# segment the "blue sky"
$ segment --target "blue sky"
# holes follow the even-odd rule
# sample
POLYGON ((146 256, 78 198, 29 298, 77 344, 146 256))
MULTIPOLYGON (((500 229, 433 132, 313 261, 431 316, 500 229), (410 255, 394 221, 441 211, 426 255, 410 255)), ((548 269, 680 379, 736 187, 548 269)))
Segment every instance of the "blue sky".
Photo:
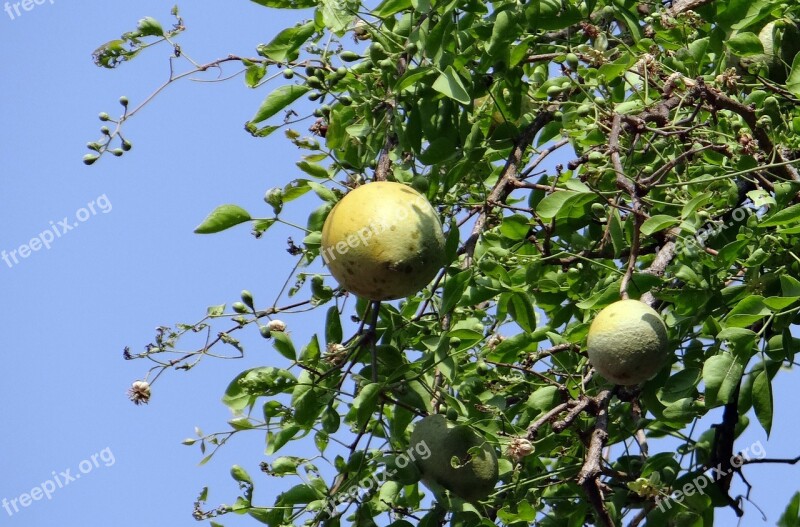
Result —
MULTIPOLYGON (((170 372, 156 384, 150 406, 134 407, 124 393, 132 381, 145 375, 146 363, 122 361, 123 346, 139 352, 159 325, 199 321, 208 305, 236 301, 242 288, 253 291, 257 304, 270 305, 293 262, 285 250, 285 237, 299 234, 276 225, 263 240, 254 240, 246 227, 207 237, 193 234, 192 229, 218 204, 235 202, 259 216, 271 213, 262 198, 266 190, 300 176, 294 163, 301 155, 279 135, 261 141, 248 136, 242 128, 267 92, 247 89, 239 79, 221 83, 181 83, 166 90, 124 128, 134 150, 120 158, 105 158, 90 168, 81 164, 86 142, 99 137, 98 112, 119 113, 118 96, 127 95, 133 107, 167 77, 167 48, 154 49, 114 71, 95 68, 90 55, 97 46, 135 27, 137 19, 150 15, 168 25, 172 3, 146 0, 136 2, 47 0, 14 18, 0 11, 0 152, 3 162, 0 196, 0 251, 17 251, 17 263, 0 261, 3 381, 0 385, 4 421, 0 441, 0 499, 11 500, 69 470, 75 480, 12 514, 0 507, 0 526, 93 525, 198 525, 191 517, 192 502, 203 485, 211 485, 210 505, 234 500, 237 489, 227 472, 234 462, 255 473, 263 456, 263 435, 241 436, 201 468, 199 449, 179 444, 198 426, 206 432, 226 430, 230 413, 219 401, 228 382, 240 371, 258 365, 281 364, 283 359, 255 334, 244 338, 249 351, 245 359, 202 364, 189 373, 170 372), (18 257, 20 247, 64 220, 78 225, 25 258, 18 257)), ((193 0, 179 4, 189 30, 179 39, 184 51, 202 63, 234 53, 246 55, 299 17, 299 13, 270 11, 245 0, 212 3, 193 0)), ((773 524, 797 487, 799 467, 760 465, 746 469, 755 500, 773 524)), ((768 457, 797 456, 796 373, 781 373, 776 384, 775 426, 772 439, 764 444, 768 457)), ((323 325, 319 315, 285 319, 296 341, 302 344, 323 325)), ((264 503, 272 503, 274 483, 264 477, 257 491, 264 503)), ((743 447, 765 437, 756 424, 740 442, 743 447)), ((758 512, 749 506, 744 525, 762 525, 758 512)), ((253 525, 253 521, 228 515, 225 525, 253 525)), ((314 201, 309 198, 295 217, 301 224, 314 201)))

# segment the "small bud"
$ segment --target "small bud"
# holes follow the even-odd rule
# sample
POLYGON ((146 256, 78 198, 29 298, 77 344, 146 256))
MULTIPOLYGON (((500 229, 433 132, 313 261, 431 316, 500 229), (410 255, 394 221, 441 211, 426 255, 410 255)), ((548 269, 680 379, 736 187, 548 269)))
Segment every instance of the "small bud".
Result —
POLYGON ((97 152, 99 152, 102 146, 100 143, 94 142, 89 142, 86 147, 97 152))
POLYGON ((123 107, 127 107, 129 103, 129 101, 127 97, 126 96, 122 96, 121 98, 120 96, 119 102, 123 107))
POLYGON ((243 290, 241 293, 241 298, 243 303, 250 308, 254 308, 254 306, 253 297, 251 292, 247 290, 243 290))
POLYGON ((125 140, 123 140, 121 144, 121 147, 123 151, 130 151, 132 147, 132 145, 129 141, 125 140))
POLYGON ((128 391, 128 398, 137 405, 148 403, 151 396, 151 392, 149 383, 145 381, 136 381, 132 383, 131 387, 128 391))
POLYGON ((83 158, 83 163, 87 165, 92 165, 99 157, 99 156, 91 154, 86 154, 83 158))
POLYGON ((277 320, 271 320, 268 324, 267 326, 270 331, 277 331, 282 332, 286 330, 286 325, 283 321, 279 320, 275 319, 277 320))
POLYGON ((100 120, 105 122, 110 120, 110 115, 105 112, 103 112, 99 114, 99 118, 100 120))
POLYGON ((109 151, 115 156, 118 157, 123 155, 124 153, 124 151, 122 149, 118 148, 117 149, 113 149, 109 151))
POLYGON ((271 337, 271 333, 268 326, 260 326, 259 329, 260 333, 263 338, 268 339, 271 337))
POLYGON ((233 310, 238 313, 243 314, 248 312, 248 308, 244 303, 240 302, 234 302, 232 305, 233 310))
POLYGON ((104 126, 103 125, 100 129, 100 130, 102 134, 107 136, 110 135, 110 131, 108 127, 104 126))

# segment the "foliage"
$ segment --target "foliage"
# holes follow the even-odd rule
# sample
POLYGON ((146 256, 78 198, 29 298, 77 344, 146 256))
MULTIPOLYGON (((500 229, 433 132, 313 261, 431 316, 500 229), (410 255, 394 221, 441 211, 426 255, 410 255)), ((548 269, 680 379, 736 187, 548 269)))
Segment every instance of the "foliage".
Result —
MULTIPOLYGON (((216 232, 248 221, 260 238, 298 198, 316 202, 301 243, 289 246, 297 261, 290 296, 309 294, 308 298, 257 308, 248 292, 231 309, 214 305, 200 323, 162 329, 144 352, 125 356, 158 360, 155 377, 170 368, 188 369, 223 345, 240 357, 246 350, 231 334, 256 325, 288 363, 247 370, 232 381, 223 400, 236 414, 229 432, 187 440, 217 447, 238 432, 266 433, 270 462, 261 469, 274 478, 297 475, 299 483, 265 503, 253 503, 253 487, 269 484, 234 466, 242 492, 235 504, 204 512, 205 491, 196 504, 197 519, 244 512, 267 525, 441 525, 613 525, 713 525, 713 507, 730 507, 742 515, 743 499, 728 494, 742 460, 736 438, 750 425, 750 410, 768 434, 773 426, 772 378, 793 363, 800 344, 790 331, 800 318, 800 238, 800 56, 783 53, 800 18, 800 6, 792 0, 636 2, 629 0, 497 0, 385 0, 371 8, 355 0, 257 0, 265 8, 296 9, 299 22, 258 47, 255 57, 230 56, 177 73, 167 83, 230 63, 241 64, 246 85, 269 92, 245 129, 259 138, 281 131, 298 149, 300 177, 266 193, 273 214, 261 219, 231 204, 214 211, 196 232, 216 232), (426 194, 448 228, 446 266, 425 290, 400 302, 346 304, 347 295, 320 270, 320 231, 326 214, 344 192, 370 179, 406 182, 426 194), (472 427, 501 453, 499 486, 486 500, 471 504, 443 492, 433 505, 419 484, 391 469, 409 448, 409 425, 418 417, 438 411, 472 427), (667 322, 673 357, 653 379, 633 389, 612 386, 588 368, 584 343, 594 313, 628 295, 655 307, 667 322), (316 335, 300 349, 271 317, 306 308, 326 309, 316 335), (313 440, 320 456, 278 456, 287 443, 313 440), (200 330, 213 337, 196 351, 179 351, 179 339, 200 330), (705 490, 659 508, 672 491, 703 483, 705 490), (714 408, 724 408, 722 422, 704 431, 694 425, 714 408), (668 442, 677 447, 648 456, 648 443, 668 442), (294 126, 309 113, 317 118, 306 135, 294 126), (360 323, 350 337, 342 320, 352 316, 360 323), (226 331, 210 330, 219 318, 235 324, 226 331), (325 478, 319 462, 327 462, 336 475, 325 478), (772 34, 768 58, 760 34, 772 34), (358 492, 371 477, 381 481, 358 492)), ((126 111, 92 148, 91 163, 111 148, 130 113, 126 111)), ((134 56, 114 40, 96 54, 108 68, 134 56)), ((122 37, 139 47, 145 35, 170 44, 176 57, 186 57, 169 34, 144 30, 138 37, 122 37)), ((794 525, 797 498, 781 521, 794 525)))

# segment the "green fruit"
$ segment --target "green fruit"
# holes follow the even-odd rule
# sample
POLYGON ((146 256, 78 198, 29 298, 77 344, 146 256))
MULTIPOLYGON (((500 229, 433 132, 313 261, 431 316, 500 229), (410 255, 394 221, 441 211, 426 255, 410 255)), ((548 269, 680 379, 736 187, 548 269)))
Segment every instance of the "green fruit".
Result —
POLYGON ((352 51, 342 51, 339 55, 340 59, 346 62, 352 62, 361 59, 361 57, 359 54, 352 51))
POLYGON ((411 436, 411 445, 416 451, 416 445, 424 444, 431 453, 427 458, 417 457, 416 462, 422 475, 422 481, 432 488, 438 485, 467 501, 476 501, 487 497, 493 490, 499 478, 498 462, 494 448, 486 440, 467 425, 457 425, 447 420, 445 416, 436 414, 424 418, 417 423, 411 436))
POLYGON ((578 67, 579 63, 579 59, 577 55, 573 53, 568 53, 565 60, 566 63, 572 71, 576 71, 578 67))
POLYGON ((660 370, 668 354, 668 338, 666 326, 658 313, 647 305, 637 300, 621 300, 610 305, 600 311, 593 321, 588 332, 587 349, 589 360, 599 374, 615 384, 626 385, 638 384, 650 378, 660 370))
POLYGON ((363 185, 348 193, 329 213, 322 230, 321 253, 334 278, 347 290, 363 298, 373 300, 388 300, 406 297, 416 293, 430 282, 442 266, 445 241, 438 215, 425 197, 410 187, 399 183, 380 181, 363 185))
POLYGON ((287 79, 290 79, 294 77, 294 71, 290 68, 286 68, 283 72, 283 77, 287 79))
POLYGON ((371 60, 376 63, 383 59, 387 57, 386 51, 382 45, 378 42, 373 42, 368 49, 368 52, 371 60))
POLYGON ((446 412, 446 416, 449 421, 456 422, 458 419, 459 415, 457 410, 453 407, 449 407, 446 412))

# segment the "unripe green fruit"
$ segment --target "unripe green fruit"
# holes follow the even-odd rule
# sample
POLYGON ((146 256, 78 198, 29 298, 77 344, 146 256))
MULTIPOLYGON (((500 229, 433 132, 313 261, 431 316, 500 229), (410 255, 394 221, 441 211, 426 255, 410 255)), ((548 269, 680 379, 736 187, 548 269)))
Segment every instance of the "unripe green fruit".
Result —
POLYGON ((368 49, 369 56, 373 62, 378 62, 383 59, 387 57, 384 47, 378 42, 373 42, 368 49))
POLYGON ((626 385, 638 384, 650 378, 660 370, 668 354, 668 336, 666 326, 658 313, 647 305, 637 300, 621 300, 610 305, 599 312, 593 321, 588 332, 587 349, 589 360, 599 374, 615 384, 626 385))
POLYGON ((320 81, 317 77, 311 76, 312 77, 308 77, 306 82, 309 87, 313 88, 320 88, 322 87, 322 83, 320 81))
POLYGON ((243 314, 248 312, 249 311, 247 307, 244 303, 236 301, 232 305, 233 310, 237 313, 243 314))
POLYGON ((91 165, 95 162, 96 162, 99 157, 99 156, 91 154, 86 154, 83 158, 83 163, 87 165, 91 165))
POLYGON ((417 423, 411 436, 411 447, 418 451, 417 445, 425 445, 430 454, 427 458, 417 457, 416 462, 422 475, 422 481, 427 484, 439 485, 467 501, 476 501, 487 497, 493 490, 499 479, 498 462, 494 448, 484 438, 466 425, 457 425, 447 420, 445 416, 436 414, 424 418, 417 423), (470 449, 475 449, 474 455, 470 454, 470 449), (453 466, 453 458, 456 458, 456 466, 453 466))
POLYGON ((120 96, 119 102, 123 107, 127 107, 129 103, 129 101, 127 97, 123 96, 121 98, 120 96))
POLYGON ((109 121, 110 119, 110 118, 109 114, 103 112, 99 114, 99 119, 102 121, 109 121))
POLYGON ((132 147, 132 145, 129 141, 125 140, 123 140, 121 144, 121 147, 123 151, 130 151, 132 147))
POLYGON ((340 59, 346 62, 351 62, 356 61, 362 58, 359 54, 351 51, 342 51, 339 55, 340 59))
POLYGON ((455 408, 451 407, 449 407, 446 412, 446 416, 449 421, 455 422, 457 421, 459 416, 458 412, 455 408))
POLYGON ((579 64, 579 60, 577 55, 573 53, 568 53, 565 61, 569 68, 574 71, 578 69, 577 68, 579 64))
POLYGON ((294 76, 294 71, 290 68, 288 68, 283 71, 283 77, 287 79, 292 79, 294 76))

